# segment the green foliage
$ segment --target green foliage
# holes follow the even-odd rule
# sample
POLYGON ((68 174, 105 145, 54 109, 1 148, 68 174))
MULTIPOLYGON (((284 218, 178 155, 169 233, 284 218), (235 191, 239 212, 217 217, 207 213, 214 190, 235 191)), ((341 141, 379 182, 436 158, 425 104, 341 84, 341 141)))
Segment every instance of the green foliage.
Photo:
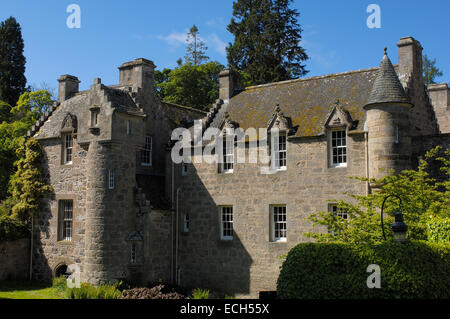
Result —
POLYGON ((199 35, 199 31, 196 25, 193 25, 189 32, 186 40, 187 44, 185 60, 186 63, 190 63, 196 66, 198 66, 208 61, 210 57, 206 56, 206 52, 207 48, 204 42, 199 35))
POLYGON ((121 293, 118 287, 121 283, 118 283, 98 286, 96 287, 90 284, 86 283, 82 283, 80 288, 66 288, 65 292, 68 299, 117 299, 121 293))
POLYGON ((197 66, 191 63, 187 63, 172 70, 165 69, 156 74, 156 89, 161 100, 195 108, 202 110, 207 110, 215 101, 219 95, 219 74, 225 67, 217 62, 210 62, 197 66))
POLYGON ((0 101, 0 124, 4 122, 6 122, 10 121, 11 117, 11 111, 12 107, 6 102, 2 101, 0 101))
POLYGON ((391 299, 428 298, 432 299, 441 298, 450 298, 450 243, 437 244, 417 241, 404 244, 398 244, 391 241, 375 245, 340 243, 326 243, 320 244, 308 243, 298 245, 291 250, 282 266, 277 285, 277 297, 283 299, 359 299, 380 298, 391 299), (367 279, 373 272, 367 273, 367 267, 373 264, 379 265, 381 272, 381 289, 368 289, 367 284, 367 279))
POLYGON ((435 80, 436 78, 441 77, 443 76, 443 72, 436 67, 436 59, 430 60, 432 59, 428 58, 426 54, 423 57, 423 74, 425 82, 425 85, 428 85, 436 83, 435 80))
POLYGON ((427 235, 428 241, 433 242, 439 243, 450 242, 450 218, 436 218, 430 217, 430 218, 427 224, 427 235))
MULTIPOLYGON (((386 201, 384 209, 384 222, 386 235, 388 240, 392 238, 390 227, 394 221, 394 215, 400 208, 404 214, 404 219, 408 227, 407 238, 419 240, 428 240, 427 223, 430 217, 450 218, 450 150, 444 151, 440 146, 426 153, 426 161, 422 161, 416 170, 405 170, 400 174, 387 176, 378 180, 370 181, 381 186, 380 190, 368 195, 347 194, 353 201, 332 200, 337 206, 348 214, 348 219, 343 219, 330 212, 321 212, 310 215, 309 219, 314 225, 322 226, 314 232, 304 233, 305 236, 313 238, 320 242, 377 243, 384 242, 380 220, 380 211, 384 198, 389 195, 399 196, 402 200, 402 206, 399 208, 399 201, 394 197, 386 201), (439 163, 438 171, 443 175, 441 179, 434 178, 431 173, 432 168, 436 168, 436 163, 439 163)), ((368 182, 366 178, 353 178, 362 182, 368 182)))
POLYGON ((38 141, 30 138, 17 151, 19 159, 16 163, 17 170, 10 180, 10 192, 17 201, 12 210, 12 216, 16 216, 22 220, 28 220, 39 208, 41 197, 52 190, 51 186, 47 185, 43 180, 40 163, 41 163, 42 152, 41 147, 38 141))
POLYGON ((210 297, 210 292, 209 290, 197 288, 198 289, 194 289, 192 293, 192 299, 209 299, 210 297))
POLYGON ((227 47, 227 57, 230 67, 242 73, 245 85, 254 85, 287 80, 306 75, 308 72, 302 62, 308 59, 306 52, 300 45, 302 30, 298 22, 299 13, 294 9, 289 8, 293 0, 237 0, 233 5, 233 17, 226 30, 234 35, 234 42, 227 47))
POLYGON ((13 16, 0 23, 0 100, 4 101, 10 105, 15 105, 21 94, 25 92, 26 81, 25 72, 25 68, 26 60, 23 54, 24 48, 24 44, 21 31, 21 27, 13 16))
MULTIPOLYGON (((0 201, 4 200, 7 196, 10 177, 15 172, 14 164, 18 159, 16 152, 25 142, 24 137, 26 133, 36 121, 45 111, 51 102, 51 94, 43 90, 34 92, 27 92, 20 96, 18 103, 14 108, 10 108, 9 115, 4 117, 4 122, 0 121, 0 201)), ((9 107, 3 104, 4 110, 9 109, 9 107)), ((0 112, 2 107, 0 103, 0 112)))
POLYGON ((67 279, 63 276, 59 276, 61 277, 57 277, 53 278, 52 283, 52 287, 64 292, 66 292, 65 291, 67 287, 67 279))

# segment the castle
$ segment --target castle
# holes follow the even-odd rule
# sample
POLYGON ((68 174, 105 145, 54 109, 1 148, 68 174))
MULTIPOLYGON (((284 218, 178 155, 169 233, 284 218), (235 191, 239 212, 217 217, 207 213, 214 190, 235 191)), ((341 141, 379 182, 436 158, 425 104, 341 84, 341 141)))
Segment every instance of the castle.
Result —
MULTIPOLYGON (((372 191, 372 185, 346 178, 352 176, 379 178, 390 169, 397 171, 414 167, 425 151, 437 145, 450 145, 450 90, 446 84, 425 86, 422 74, 422 47, 417 40, 407 36, 398 42, 399 65, 392 65, 386 52, 379 67, 329 75, 242 88, 238 76, 230 70, 221 71, 219 98, 208 114, 194 109, 159 101, 154 90, 154 63, 142 58, 120 65, 120 84, 106 87, 98 77, 88 91, 78 92, 79 80, 70 74, 59 77, 59 101, 36 124, 28 134, 40 141, 44 153, 43 166, 48 183, 53 186, 54 191, 44 199, 43 208, 34 220, 32 264, 34 278, 43 280, 64 273, 69 265, 79 265, 82 281, 96 284, 123 279, 135 280, 143 284, 164 281, 190 287, 202 287, 240 296, 255 296, 261 291, 275 290, 281 262, 279 258, 297 244, 307 240, 301 233, 314 230, 307 218, 311 213, 330 210, 346 219, 346 214, 327 201, 331 199, 345 199, 343 192, 365 194, 372 191), (188 127, 201 118, 204 130, 213 126, 222 131, 229 127, 279 129, 281 133, 271 145, 271 163, 236 163, 234 157, 238 147, 233 143, 225 145, 225 163, 175 163, 171 160, 169 143, 172 130, 178 127, 188 127), (274 174, 260 174, 263 165, 273 168, 274 174)), ((244 145, 245 154, 251 150, 251 142, 244 145)))

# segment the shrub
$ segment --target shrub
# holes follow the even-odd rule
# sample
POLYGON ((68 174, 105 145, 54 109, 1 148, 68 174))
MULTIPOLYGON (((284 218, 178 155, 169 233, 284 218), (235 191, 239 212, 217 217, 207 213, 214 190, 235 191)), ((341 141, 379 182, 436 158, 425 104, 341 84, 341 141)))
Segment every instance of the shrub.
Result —
POLYGON ((156 286, 152 288, 137 288, 125 290, 121 293, 118 299, 188 299, 183 295, 177 292, 173 289, 166 288, 166 286, 161 284, 156 286))
POLYGON ((66 297, 69 299, 116 299, 120 296, 121 292, 117 287, 121 284, 119 283, 106 285, 102 285, 97 287, 87 283, 82 283, 80 288, 66 288, 66 297))
POLYGON ((282 266, 277 285, 277 297, 283 299, 356 299, 379 298, 389 299, 398 298, 450 298, 450 243, 431 243, 418 241, 405 244, 397 244, 391 241, 380 244, 362 245, 343 243, 307 243, 298 245, 291 250, 282 266), (381 289, 368 289, 367 284, 367 278, 372 274, 367 272, 367 267, 372 264, 380 265, 381 273, 381 289))
POLYGON ((427 224, 427 231, 428 241, 438 243, 450 242, 450 218, 439 218, 433 217, 435 218, 430 218, 430 219, 427 224))
POLYGON ((52 287, 55 288, 59 289, 59 290, 64 292, 66 290, 67 286, 67 279, 63 276, 59 276, 61 277, 55 277, 52 282, 52 287))
POLYGON ((210 291, 205 289, 205 290, 198 288, 196 289, 194 289, 192 293, 192 299, 209 299, 210 297, 210 291))

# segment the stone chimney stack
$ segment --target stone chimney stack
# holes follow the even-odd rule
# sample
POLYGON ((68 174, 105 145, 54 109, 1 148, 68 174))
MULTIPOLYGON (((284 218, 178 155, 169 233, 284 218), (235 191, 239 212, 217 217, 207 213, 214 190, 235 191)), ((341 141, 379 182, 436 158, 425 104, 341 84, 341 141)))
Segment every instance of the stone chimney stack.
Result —
POLYGON ((400 80, 403 82, 406 76, 412 76, 423 83, 423 79, 422 52, 423 49, 420 43, 412 37, 405 37, 400 39, 399 43, 397 45, 399 49, 398 53, 399 55, 399 67, 398 71, 400 80))
POLYGON ((58 97, 58 101, 61 103, 66 100, 70 98, 75 94, 79 92, 79 84, 80 82, 77 77, 70 75, 62 75, 58 80, 59 84, 58 97))
POLYGON ((139 58, 130 62, 126 62, 119 67, 120 77, 120 85, 126 86, 130 86, 136 88, 140 88, 145 91, 151 89, 153 92, 154 80, 154 72, 155 66, 153 62, 149 60, 143 58, 139 58))
POLYGON ((226 69, 226 70, 221 71, 219 75, 219 98, 225 102, 226 103, 228 102, 230 98, 234 95, 235 91, 241 88, 240 79, 240 77, 238 73, 230 69, 226 69))

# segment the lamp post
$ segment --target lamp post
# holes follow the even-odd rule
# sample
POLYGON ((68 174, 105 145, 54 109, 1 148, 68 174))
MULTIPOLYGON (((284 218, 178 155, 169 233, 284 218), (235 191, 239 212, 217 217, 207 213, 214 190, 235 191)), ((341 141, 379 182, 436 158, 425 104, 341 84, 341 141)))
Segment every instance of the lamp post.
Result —
MULTIPOLYGON (((399 211, 395 215, 395 221, 391 228, 393 232, 394 236, 394 241, 401 243, 405 243, 407 242, 406 233, 408 228, 404 221, 403 217, 403 213, 399 211)), ((383 214, 384 206, 387 200, 391 197, 396 197, 400 202, 400 209, 402 205, 402 201, 400 197, 396 195, 390 195, 386 197, 385 197, 382 204, 381 211, 381 223, 383 235, 384 240, 386 240, 386 237, 384 229, 383 214)))

